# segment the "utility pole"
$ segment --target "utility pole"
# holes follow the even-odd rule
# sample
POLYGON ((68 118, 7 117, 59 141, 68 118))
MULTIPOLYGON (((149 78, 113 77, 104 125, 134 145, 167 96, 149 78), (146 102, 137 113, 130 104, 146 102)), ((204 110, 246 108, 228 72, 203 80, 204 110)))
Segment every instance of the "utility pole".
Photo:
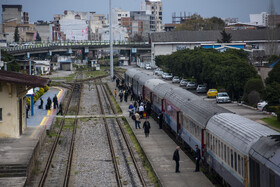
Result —
POLYGON ((110 25, 109 24, 110 28, 110 71, 111 81, 113 81, 114 72, 113 71, 113 43, 112 39, 113 41, 112 28, 112 15, 111 4, 111 0, 109 0, 109 9, 110 21, 109 19, 110 25))

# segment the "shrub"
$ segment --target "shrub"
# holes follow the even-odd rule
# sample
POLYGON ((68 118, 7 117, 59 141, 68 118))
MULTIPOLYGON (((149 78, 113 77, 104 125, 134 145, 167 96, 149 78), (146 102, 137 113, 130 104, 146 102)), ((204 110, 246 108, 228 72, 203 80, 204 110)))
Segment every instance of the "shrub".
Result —
POLYGON ((47 84, 44 88, 44 92, 47 92, 49 90, 49 86, 47 84))
MULTIPOLYGON (((253 91, 257 91, 255 92, 261 93, 264 88, 264 87, 263 83, 261 79, 254 79, 256 78, 248 80, 244 88, 244 92, 242 100, 246 102, 249 102, 249 94, 253 91)), ((258 100, 257 102, 259 102, 258 100)))
POLYGON ((268 106, 268 112, 272 112, 276 113, 279 112, 280 106, 268 106))
POLYGON ((278 110, 277 114, 276 112, 277 116, 277 120, 280 121, 280 110, 278 110))
POLYGON ((254 105, 258 105, 257 104, 260 100, 260 93, 254 90, 252 91, 248 94, 248 104, 252 106, 254 105))

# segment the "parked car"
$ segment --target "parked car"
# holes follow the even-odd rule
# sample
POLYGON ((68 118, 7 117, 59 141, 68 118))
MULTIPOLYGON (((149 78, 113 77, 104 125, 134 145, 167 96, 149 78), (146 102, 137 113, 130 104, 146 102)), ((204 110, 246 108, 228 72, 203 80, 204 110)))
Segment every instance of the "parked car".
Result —
POLYGON ((257 105, 257 109, 260 110, 264 110, 264 108, 268 103, 265 101, 261 101, 263 102, 259 102, 257 105))
POLYGON ((216 97, 218 92, 216 89, 209 89, 207 93, 207 97, 209 98, 210 97, 216 97))
POLYGON ((157 74, 159 76, 161 76, 163 73, 162 69, 161 71, 160 69, 157 74))
POLYGON ((167 73, 165 77, 166 80, 172 80, 173 76, 173 74, 171 73, 167 73))
POLYGON ((198 85, 196 89, 196 92, 199 93, 206 93, 207 91, 206 85, 198 85))
POLYGON ((174 76, 172 80, 172 83, 180 83, 180 78, 178 76, 174 76))
POLYGON ((161 74, 161 75, 164 80, 165 78, 168 73, 164 72, 161 74))
POLYGON ((145 69, 150 70, 152 69, 150 65, 151 64, 146 64, 145 67, 145 69))
POLYGON ((153 73, 154 75, 158 75, 158 71, 159 72, 163 70, 160 68, 156 68, 158 69, 155 69, 153 73))
POLYGON ((217 94, 216 98, 216 102, 219 103, 227 103, 231 102, 229 95, 228 96, 227 92, 221 92, 217 94))
POLYGON ((194 82, 188 82, 186 88, 187 89, 196 89, 196 83, 194 82))
POLYGON ((186 79, 182 79, 180 82, 180 87, 185 87, 189 81, 186 79))

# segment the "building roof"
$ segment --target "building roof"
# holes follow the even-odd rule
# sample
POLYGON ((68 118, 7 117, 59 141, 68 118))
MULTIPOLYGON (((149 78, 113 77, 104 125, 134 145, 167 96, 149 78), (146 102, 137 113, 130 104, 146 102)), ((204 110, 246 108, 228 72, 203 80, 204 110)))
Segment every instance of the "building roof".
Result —
MULTIPOLYGON (((221 35, 219 30, 211 30, 207 31, 183 31, 163 32, 152 33, 151 38, 152 42, 202 42, 213 41, 217 41, 217 39, 221 39, 221 35)), ((225 32, 232 34, 232 41, 240 41, 261 40, 268 40, 269 32, 265 29, 261 29, 263 30, 231 30, 225 32)), ((275 39, 280 41, 280 35, 277 35, 275 39)), ((276 33, 280 33, 280 29, 279 28, 276 32, 276 33)))
POLYGON ((37 76, 33 76, 20 73, 7 71, 2 71, 1 69, 0 74, 0 82, 6 82, 10 83, 19 84, 32 87, 42 87, 46 86, 49 82, 49 80, 50 79, 37 76))

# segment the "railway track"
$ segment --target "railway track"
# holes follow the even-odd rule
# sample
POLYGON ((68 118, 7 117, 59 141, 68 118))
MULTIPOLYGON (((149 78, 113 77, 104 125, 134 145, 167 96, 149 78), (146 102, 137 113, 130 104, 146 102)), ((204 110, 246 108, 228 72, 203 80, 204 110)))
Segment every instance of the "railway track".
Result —
MULTIPOLYGON (((140 168, 137 163, 136 159, 127 137, 125 131, 122 126, 121 120, 117 118, 113 120, 111 118, 111 123, 115 123, 111 126, 115 128, 117 126, 120 132, 121 136, 122 137, 117 140, 122 141, 119 139, 123 139, 125 143, 125 145, 129 153, 129 155, 133 163, 133 165, 135 169, 139 180, 142 186, 146 186, 146 183, 142 174, 140 168)), ((117 114, 117 113, 113 105, 108 92, 101 80, 99 80, 99 81, 96 85, 100 107, 101 107, 102 114, 105 115, 105 113, 111 114, 111 112, 115 114, 117 114), (102 95, 104 99, 103 103, 102 100, 101 95, 102 95), (104 106, 105 104, 106 108, 104 106)), ((123 184, 122 177, 121 175, 117 164, 118 162, 116 158, 115 148, 113 147, 113 143, 110 131, 110 128, 108 127, 108 123, 106 118, 103 118, 105 125, 107 135, 112 157, 116 175, 116 178, 118 186, 122 186, 123 184)), ((134 176, 130 176, 133 186, 137 185, 134 176)), ((131 175, 133 175, 131 171, 127 172, 131 175)), ((129 170, 130 166, 127 166, 128 171, 129 170)))
MULTIPOLYGON (((65 108, 63 113, 64 115, 61 121, 60 120, 59 128, 57 133, 45 166, 43 173, 41 177, 38 185, 39 187, 46 186, 54 186, 52 185, 61 186, 68 186, 70 175, 72 158, 73 156, 73 151, 74 147, 76 130, 78 120, 79 119, 75 118, 73 124, 71 121, 70 124, 65 119, 65 114, 70 115, 74 114, 76 116, 78 115, 80 107, 80 100, 81 96, 82 84, 75 82, 71 90, 71 92, 65 108), (62 180, 61 178, 62 174, 64 176, 62 180), (64 128, 68 126, 70 128, 64 128), (68 162, 65 164, 65 160, 68 162), (60 145, 58 148, 58 144, 60 145)), ((77 78, 82 75, 78 73, 77 78)))

